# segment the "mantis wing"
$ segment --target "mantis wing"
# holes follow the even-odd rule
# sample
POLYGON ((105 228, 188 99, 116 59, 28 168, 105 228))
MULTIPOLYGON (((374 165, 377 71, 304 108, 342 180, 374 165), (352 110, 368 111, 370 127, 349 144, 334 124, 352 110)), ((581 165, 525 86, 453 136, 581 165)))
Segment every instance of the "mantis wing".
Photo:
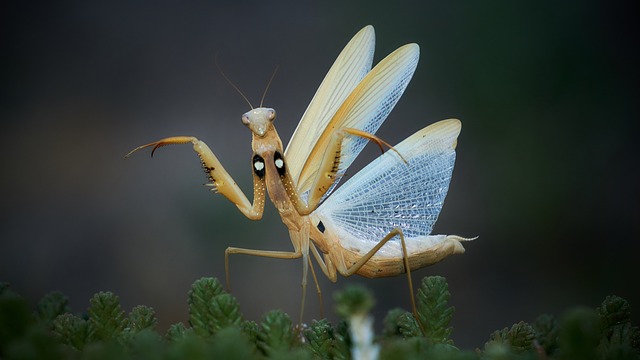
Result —
MULTIPOLYGON (((352 177, 323 202, 312 215, 312 223, 320 228, 319 224, 320 220, 324 228, 338 239, 342 247, 365 253, 396 227, 402 229, 409 253, 421 252, 444 241, 446 235, 430 235, 432 228, 438 217, 447 193, 455 161, 455 148, 461 128, 460 120, 450 119, 435 123, 417 132, 394 147, 406 159, 407 163, 403 162, 395 152, 389 151, 380 156, 352 177)), ((401 256, 400 240, 393 239, 380 249, 376 256, 401 256)))
MULTIPOLYGON (((399 48, 389 55, 374 67, 362 80, 348 96, 326 126, 315 144, 309 155, 304 164, 297 182, 297 189, 299 194, 306 198, 315 179, 321 162, 327 150, 329 142, 334 134, 344 128, 353 128, 374 134, 393 108, 406 88, 416 68, 419 56, 419 48, 417 44, 408 44, 399 48)), ((323 194, 313 194, 324 200, 333 190, 342 176, 369 140, 359 137, 347 136, 342 143, 336 180, 323 194)))
POLYGON ((359 31, 344 48, 325 77, 302 117, 285 151, 288 168, 293 180, 297 182, 303 167, 313 147, 331 119, 347 97, 362 79, 371 69, 373 58, 375 42, 375 35, 373 27, 369 25, 359 31))

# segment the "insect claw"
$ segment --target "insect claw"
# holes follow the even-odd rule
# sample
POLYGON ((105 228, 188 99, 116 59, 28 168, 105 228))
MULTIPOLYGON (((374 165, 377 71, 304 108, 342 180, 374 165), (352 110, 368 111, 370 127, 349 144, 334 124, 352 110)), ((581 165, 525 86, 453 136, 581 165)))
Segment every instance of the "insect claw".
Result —
POLYGON ((167 138, 151 143, 140 146, 134 149, 125 155, 125 159, 135 152, 142 149, 153 146, 151 153, 151 157, 153 157, 156 150, 161 147, 168 145, 175 144, 182 144, 190 142, 194 143, 198 141, 196 138, 187 136, 176 136, 167 138))
POLYGON ((167 145, 167 143, 159 142, 153 142, 155 143, 151 143, 140 146, 132 150, 124 156, 125 160, 127 158, 135 152, 148 147, 153 146, 154 146, 151 152, 151 156, 152 158, 156 149, 162 146, 167 145))
POLYGON ((156 143, 151 152, 151 157, 153 157, 156 150, 161 147, 166 145, 168 144, 161 142, 157 142, 159 143, 156 143))
POLYGON ((153 144, 147 144, 138 147, 132 150, 123 157, 126 159, 132 155, 135 152, 142 149, 147 147, 153 144))
POLYGON ((401 159, 405 164, 408 164, 407 160, 403 157, 401 153, 398 151, 391 145, 382 139, 375 135, 361 130, 350 128, 345 128, 342 130, 349 134, 363 138, 376 143, 379 147, 382 153, 384 153, 384 148, 385 146, 396 153, 401 159))

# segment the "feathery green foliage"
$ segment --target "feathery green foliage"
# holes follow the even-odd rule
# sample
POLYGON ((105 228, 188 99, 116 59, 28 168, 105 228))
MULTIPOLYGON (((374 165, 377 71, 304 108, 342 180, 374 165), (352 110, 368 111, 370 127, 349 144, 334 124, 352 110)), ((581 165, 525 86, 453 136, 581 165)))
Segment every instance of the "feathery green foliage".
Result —
POLYGON ((231 359, 249 359, 257 357, 257 351, 255 345, 250 342, 250 340, 244 332, 238 326, 228 326, 218 331, 213 339, 211 351, 215 354, 224 354, 224 358, 231 359))
POLYGON ((252 344, 257 344, 258 340, 258 333, 260 329, 259 325, 255 322, 246 320, 248 321, 241 322, 240 327, 242 331, 247 337, 252 344))
POLYGON ((153 308, 142 305, 134 307, 128 317, 128 321, 129 327, 132 331, 137 332, 144 330, 153 330, 157 322, 153 308))
POLYGON ((116 337, 127 327, 128 323, 126 315, 122 309, 118 297, 110 292, 98 292, 90 301, 90 306, 88 310, 89 318, 93 329, 92 334, 98 340, 110 340, 116 337))
POLYGON ((36 321, 42 323, 48 327, 50 327, 56 317, 62 314, 70 312, 68 305, 68 298, 58 291, 54 291, 47 294, 41 299, 37 305, 35 315, 36 321))
POLYGON ((272 310, 263 316, 261 326, 257 334, 258 346, 262 353, 268 356, 270 355, 282 353, 289 349, 293 346, 295 338, 291 320, 287 314, 279 310, 272 310))
POLYGON ((405 312, 398 317, 397 326, 401 335, 406 339, 409 338, 420 337, 423 335, 418 323, 415 317, 409 312, 405 312))
POLYGON ((344 290, 335 294, 334 299, 337 303, 336 312, 343 317, 348 317, 349 315, 358 313, 363 314, 368 312, 373 307, 374 303, 373 297, 370 291, 361 286, 354 285, 348 287, 344 290))
POLYGON ((450 296, 446 279, 440 276, 433 276, 423 279, 421 286, 417 294, 417 319, 425 333, 424 335, 434 343, 453 344, 449 337, 453 329, 449 325, 455 309, 448 306, 450 296))
POLYGON ((400 328, 398 324, 399 317, 406 312, 404 309, 398 308, 393 309, 389 310, 383 321, 383 331, 382 335, 385 337, 401 336, 400 328))
POLYGON ((351 337, 348 330, 348 326, 347 322, 343 318, 337 325, 334 334, 335 339, 333 348, 331 352, 334 359, 338 360, 342 360, 351 359, 350 349, 352 345, 351 337))
POLYGON ((219 330, 230 325, 239 325, 242 319, 236 299, 224 292, 222 286, 217 279, 211 278, 202 278, 194 283, 189 293, 189 321, 192 327, 197 334, 204 337, 211 337, 219 330))
POLYGON ((533 350, 534 345, 534 341, 536 337, 534 328, 526 322, 520 322, 515 324, 510 328, 506 328, 493 332, 490 336, 490 340, 485 345, 485 349, 490 349, 497 346, 504 346, 509 347, 512 352, 519 354, 533 350))
POLYGON ((545 354, 552 355, 556 353, 558 346, 558 323, 554 316, 544 314, 539 316, 532 325, 535 331, 535 337, 538 344, 543 350, 545 354))
POLYGON ((608 296, 597 310, 603 330, 603 335, 599 345, 600 351, 608 357, 613 358, 627 358, 633 353, 633 349, 640 349, 640 331, 638 327, 631 324, 631 314, 630 305, 626 300, 616 296, 608 296))
POLYGON ((586 360, 599 358, 597 349, 602 333, 602 325, 597 313, 591 309, 581 307, 569 311, 562 319, 558 338, 559 344, 559 352, 558 354, 560 359, 582 359, 586 360))
MULTIPOLYGON (((32 324, 32 320, 26 302, 11 290, 8 284, 4 283, 0 283, 0 320, 0 351, 6 346, 13 341, 24 336, 29 328, 32 324)), ((0 352, 0 358, 3 354, 0 352)))
MULTIPOLYGON (((336 296, 337 308, 343 319, 334 327, 326 319, 315 321, 307 328, 293 323, 287 314, 276 310, 266 313, 259 323, 244 320, 234 297, 224 291, 217 279, 203 278, 193 284, 188 296, 190 327, 180 323, 171 326, 163 337, 156 330, 157 319, 153 308, 137 305, 127 314, 122 308, 117 296, 109 292, 101 292, 91 298, 86 317, 69 313, 67 297, 57 292, 46 294, 34 310, 5 283, 0 283, 0 359, 38 358, 57 359, 209 359, 213 358, 238 359, 351 359, 353 345, 348 320, 366 314, 374 304, 372 294, 360 287, 350 287, 336 296)), ((622 298, 610 295, 597 309, 575 308, 557 319, 549 315, 542 315, 531 324, 524 322, 493 332, 482 350, 466 351, 457 349, 449 337, 452 331, 449 324, 454 310, 448 304, 450 295, 446 281, 441 277, 424 278, 417 296, 417 320, 412 314, 401 309, 392 309, 385 318, 382 335, 376 341, 381 359, 481 359, 486 360, 509 359, 640 359, 640 331, 631 322, 630 304, 622 298)))
POLYGON ((316 359, 332 359, 332 350, 335 341, 334 330, 328 320, 323 319, 321 320, 314 320, 309 329, 306 330, 304 334, 307 340, 312 353, 316 359))
POLYGON ((93 329, 88 321, 78 317, 69 313, 59 315, 53 322, 53 332, 58 338, 60 342, 71 347, 76 350, 82 350, 87 343, 89 343, 92 337, 93 329))
POLYGON ((171 342, 175 342, 189 335, 189 333, 193 331, 192 329, 187 329, 184 324, 180 322, 176 324, 172 324, 167 331, 166 335, 165 336, 166 339, 171 342))

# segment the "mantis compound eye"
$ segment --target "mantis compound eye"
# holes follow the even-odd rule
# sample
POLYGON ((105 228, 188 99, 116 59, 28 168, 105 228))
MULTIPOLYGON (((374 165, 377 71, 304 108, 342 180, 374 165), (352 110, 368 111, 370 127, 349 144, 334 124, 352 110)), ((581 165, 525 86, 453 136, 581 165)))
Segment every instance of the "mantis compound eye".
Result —
POLYGON ((251 123, 250 122, 248 114, 243 114, 242 118, 241 119, 242 123, 247 126, 251 123))

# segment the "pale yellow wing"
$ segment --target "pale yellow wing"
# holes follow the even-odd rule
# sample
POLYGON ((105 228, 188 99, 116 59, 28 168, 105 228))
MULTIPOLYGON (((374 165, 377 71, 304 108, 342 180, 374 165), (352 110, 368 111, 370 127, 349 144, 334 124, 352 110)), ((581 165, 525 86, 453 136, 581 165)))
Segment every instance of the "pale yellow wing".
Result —
POLYGON ((375 44, 375 35, 373 27, 369 25, 360 30, 345 47, 337 58, 325 77, 302 117, 285 151, 288 169, 295 183, 297 182, 303 166, 309 155, 314 145, 322 134, 327 125, 340 106, 362 79, 371 69, 375 44))
MULTIPOLYGON (((316 177, 319 166, 332 135, 342 128, 354 128, 374 134, 391 111, 403 93, 415 70, 419 57, 419 46, 415 44, 408 44, 399 48, 389 55, 379 63, 367 74, 346 99, 328 123, 325 128, 321 129, 322 133, 315 144, 310 143, 305 146, 313 146, 305 162, 297 182, 298 191, 305 198, 316 177)), ((336 182, 325 192, 324 197, 328 195, 368 141, 362 137, 348 136, 342 144, 340 161, 336 182)))

